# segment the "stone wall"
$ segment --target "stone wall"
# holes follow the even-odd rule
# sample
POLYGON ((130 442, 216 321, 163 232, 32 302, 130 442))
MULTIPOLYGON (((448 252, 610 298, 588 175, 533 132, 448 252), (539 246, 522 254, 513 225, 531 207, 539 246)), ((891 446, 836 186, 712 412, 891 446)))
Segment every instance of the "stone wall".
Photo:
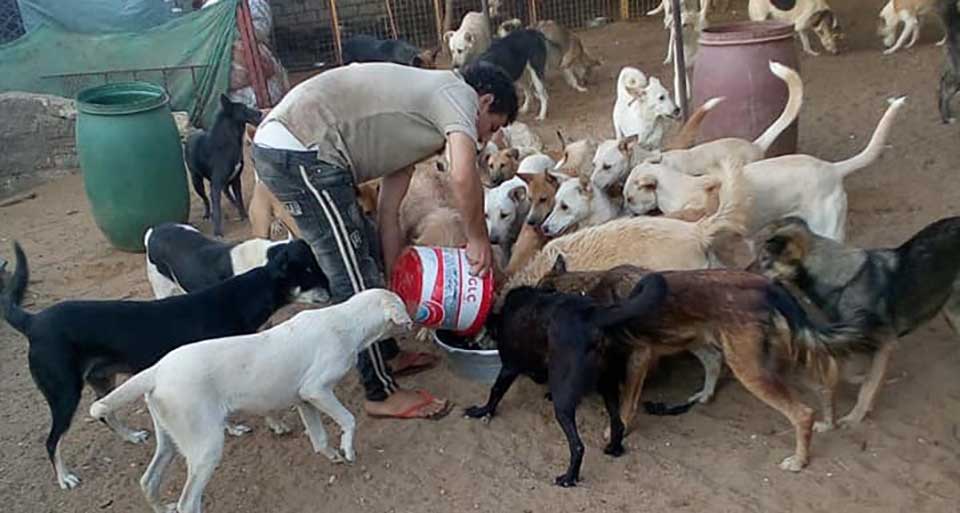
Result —
POLYGON ((0 128, 0 138, 3 142, 3 149, 0 153, 0 196, 8 195, 55 176, 77 170, 78 166, 75 148, 74 130, 76 111, 72 100, 56 96, 13 92, 0 94, 0 112, 4 113, 0 128))

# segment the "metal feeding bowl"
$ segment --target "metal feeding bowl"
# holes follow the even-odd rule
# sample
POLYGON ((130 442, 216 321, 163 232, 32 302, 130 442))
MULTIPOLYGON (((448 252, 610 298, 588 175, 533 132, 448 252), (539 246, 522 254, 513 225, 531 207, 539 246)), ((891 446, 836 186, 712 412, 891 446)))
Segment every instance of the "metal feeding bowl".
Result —
POLYGON ((492 384, 501 370, 501 362, 498 351, 494 349, 472 349, 476 347, 495 347, 495 343, 490 339, 485 329, 473 337, 463 337, 446 330, 436 330, 433 335, 434 342, 443 350, 455 374, 464 378, 486 384, 492 384))

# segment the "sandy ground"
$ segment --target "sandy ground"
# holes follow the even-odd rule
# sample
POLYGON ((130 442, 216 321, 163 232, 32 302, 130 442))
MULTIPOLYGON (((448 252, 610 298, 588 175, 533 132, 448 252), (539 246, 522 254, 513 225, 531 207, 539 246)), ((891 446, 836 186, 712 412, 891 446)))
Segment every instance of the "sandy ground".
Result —
MULTIPOLYGON (((587 448, 581 487, 561 490, 550 483, 566 464, 568 451, 540 387, 521 380, 504 400, 497 417, 489 426, 463 419, 461 408, 485 400, 487 388, 458 378, 444 367, 401 381, 404 386, 425 387, 450 397, 458 405, 455 413, 439 421, 383 421, 358 415, 358 463, 338 466, 313 453, 302 431, 278 439, 256 418, 249 419, 256 431, 244 438, 227 440, 223 461, 206 492, 206 512, 441 512, 456 511, 567 512, 687 511, 960 512, 960 344, 940 318, 903 340, 873 414, 861 427, 814 437, 812 465, 800 475, 781 472, 775 465, 792 450, 793 436, 787 421, 726 377, 714 403, 675 418, 642 417, 626 440, 627 454, 615 460, 601 454, 604 415, 598 398, 587 399, 578 416, 587 448)), ((806 91, 801 117, 801 151, 829 159, 844 159, 864 146, 891 95, 909 95, 881 162, 847 179, 850 203, 849 239, 867 246, 896 244, 930 221, 958 212, 960 185, 955 180, 960 153, 958 128, 940 125, 933 102, 943 52, 932 45, 941 30, 930 22, 917 48, 884 58, 873 30, 881 0, 834 2, 849 36, 847 53, 837 57, 801 58, 806 91)), ((148 511, 137 484, 154 447, 128 445, 85 416, 91 398, 88 390, 65 442, 64 456, 84 481, 71 493, 58 489, 43 449, 50 414, 26 369, 27 341, 3 324, 0 337, 0 510, 12 512, 148 511)), ((91 221, 79 176, 70 176, 36 188, 37 199, 0 210, 0 252, 10 260, 9 240, 21 240, 33 266, 27 305, 33 310, 65 298, 147 298, 142 255, 119 253, 108 246, 91 221)), ((626 63, 669 79, 662 62, 665 38, 657 19, 638 23, 616 24, 582 34, 589 50, 607 60, 589 94, 576 94, 558 80, 551 82, 552 106, 547 123, 537 126, 547 142, 557 127, 569 136, 609 134, 615 74, 626 63)), ((680 358, 652 381, 645 393, 650 399, 679 400, 700 385, 701 369, 691 358, 680 358)), ((353 372, 337 390, 350 410, 361 412, 362 390, 353 372)), ((149 417, 141 404, 121 414, 133 426, 153 429, 149 417)), ((250 232, 227 205, 227 237, 242 238, 250 232)), ((185 476, 179 460, 164 490, 173 501, 185 476)), ((856 389, 846 388, 841 396, 841 412, 852 406, 856 389)), ((195 197, 191 219, 208 230, 195 197)), ((300 426, 295 413, 286 412, 287 423, 300 426)))

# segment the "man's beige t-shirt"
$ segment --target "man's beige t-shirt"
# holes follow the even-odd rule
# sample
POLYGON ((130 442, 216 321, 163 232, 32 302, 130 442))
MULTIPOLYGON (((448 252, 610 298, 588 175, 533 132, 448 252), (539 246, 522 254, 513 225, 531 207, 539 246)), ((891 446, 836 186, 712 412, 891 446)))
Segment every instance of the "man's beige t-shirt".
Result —
POLYGON ((277 120, 308 149, 317 151, 319 160, 351 170, 358 184, 387 175, 427 158, 443 149, 447 134, 460 131, 477 143, 478 95, 472 87, 451 70, 426 70, 387 63, 352 64, 325 72, 298 84, 268 114, 261 125, 271 120, 277 120))

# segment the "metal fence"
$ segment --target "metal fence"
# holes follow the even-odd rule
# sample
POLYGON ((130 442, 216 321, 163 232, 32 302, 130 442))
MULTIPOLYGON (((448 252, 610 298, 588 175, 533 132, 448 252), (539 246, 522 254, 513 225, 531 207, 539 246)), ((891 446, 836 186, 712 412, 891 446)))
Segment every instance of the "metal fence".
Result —
MULTIPOLYGON (((468 12, 482 10, 481 0, 272 0, 276 48, 282 61, 290 69, 320 68, 334 66, 340 63, 339 47, 342 41, 355 34, 365 34, 385 38, 400 38, 422 48, 435 48, 439 46, 444 31, 458 28, 461 18, 468 12)), ((490 18, 494 29, 503 21, 517 17, 525 26, 540 20, 553 20, 572 29, 588 27, 608 21, 638 18, 659 4, 660 0, 488 0, 490 18)))

